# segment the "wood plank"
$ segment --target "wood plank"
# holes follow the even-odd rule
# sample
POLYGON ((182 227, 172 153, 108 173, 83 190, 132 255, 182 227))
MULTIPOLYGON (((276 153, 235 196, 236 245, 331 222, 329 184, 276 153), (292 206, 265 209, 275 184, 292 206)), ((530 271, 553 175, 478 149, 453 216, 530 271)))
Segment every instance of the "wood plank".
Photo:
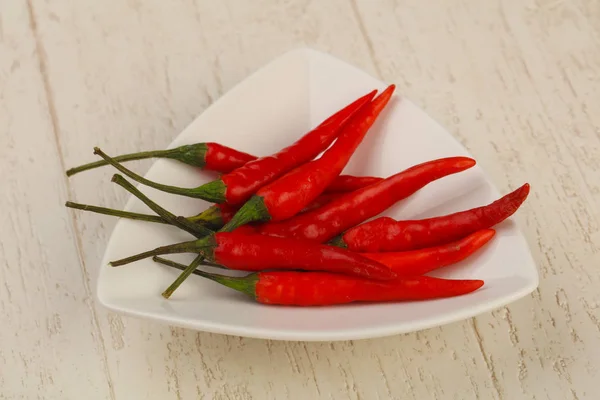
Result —
POLYGON ((112 398, 112 391, 102 337, 96 316, 86 270, 80 266, 72 220, 63 206, 67 193, 57 144, 53 113, 45 88, 36 41, 36 25, 25 2, 11 2, 3 5, 0 15, 0 132, 0 210, 0 326, 0 398, 77 398, 81 392, 87 392, 99 399, 112 398))

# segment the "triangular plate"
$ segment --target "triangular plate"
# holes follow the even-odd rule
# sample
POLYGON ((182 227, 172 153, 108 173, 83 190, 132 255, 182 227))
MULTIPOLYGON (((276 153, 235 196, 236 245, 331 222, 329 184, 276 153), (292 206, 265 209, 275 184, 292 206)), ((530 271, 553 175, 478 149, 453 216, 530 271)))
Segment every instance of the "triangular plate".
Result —
MULTIPOLYGON (((513 221, 508 220, 497 227, 497 235, 491 243, 467 261, 439 271, 436 276, 485 279, 485 287, 467 296, 431 301, 383 304, 363 304, 316 308, 277 307, 260 305, 240 294, 198 277, 191 276, 169 301, 159 295, 179 273, 148 260, 116 268, 107 267, 108 261, 167 244, 190 239, 188 235, 168 226, 120 219, 106 249, 98 280, 97 295, 101 304, 118 312, 203 331, 262 338, 288 340, 340 340, 376 337, 423 329, 467 318, 500 307, 533 291, 538 283, 537 271, 525 239, 513 221)), ((362 71, 328 55, 307 48, 288 52, 257 71, 218 100, 183 131, 172 143, 171 147, 198 142, 215 141, 258 155, 269 154, 287 145, 348 102, 374 88, 382 89, 387 85, 362 71)), ((410 101, 396 96, 374 126, 346 169, 345 173, 385 177, 418 163, 440 157, 469 154, 450 134, 410 101)), ((396 218, 419 218, 444 214, 489 203, 501 195, 478 166, 467 171, 439 180, 384 213, 396 218)), ((154 163, 146 177, 155 181, 189 187, 214 179, 214 175, 196 170, 173 161, 159 160, 154 163)), ((209 206, 202 201, 163 193, 143 186, 138 187, 164 207, 183 215, 193 215, 209 206)), ((148 212, 144 205, 132 197, 125 208, 133 211, 148 212)), ((192 260, 191 254, 173 257, 184 263, 192 260)))

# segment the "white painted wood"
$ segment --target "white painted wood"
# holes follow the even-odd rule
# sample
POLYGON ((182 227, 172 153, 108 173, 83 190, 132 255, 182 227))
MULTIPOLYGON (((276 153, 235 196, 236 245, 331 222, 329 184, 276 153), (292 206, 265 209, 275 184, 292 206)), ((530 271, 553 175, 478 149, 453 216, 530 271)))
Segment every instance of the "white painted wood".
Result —
POLYGON ((0 15, 0 184, 0 331, 0 397, 9 399, 24 398, 77 398, 80 392, 92 392, 99 398, 111 398, 112 391, 104 341, 92 295, 88 267, 81 262, 80 241, 73 219, 63 206, 68 194, 58 142, 57 116, 49 101, 47 78, 40 67, 36 21, 32 20, 26 3, 2 4, 0 15))
MULTIPOLYGON (((596 0, 550 1, 405 0, 307 1, 77 1, 59 0, 48 2, 30 0, 0 3, 0 288, 0 398, 77 398, 80 389, 91 399, 190 399, 340 398, 361 399, 596 399, 600 360, 599 266, 600 262, 600 96, 600 5, 596 0), (504 191, 529 180, 534 193, 516 217, 527 235, 541 272, 540 288, 533 295, 496 312, 440 328, 383 339, 336 343, 293 343, 264 341, 200 333, 115 315, 95 305, 92 294, 99 261, 115 220, 63 210, 64 199, 118 207, 124 204, 125 195, 108 181, 113 171, 105 168, 64 180, 62 169, 93 159, 92 148, 96 144, 113 153, 164 146, 203 109, 250 72, 282 52, 304 44, 329 52, 391 82, 452 131, 469 149, 504 191)), ((134 165, 142 173, 149 162, 134 165)))

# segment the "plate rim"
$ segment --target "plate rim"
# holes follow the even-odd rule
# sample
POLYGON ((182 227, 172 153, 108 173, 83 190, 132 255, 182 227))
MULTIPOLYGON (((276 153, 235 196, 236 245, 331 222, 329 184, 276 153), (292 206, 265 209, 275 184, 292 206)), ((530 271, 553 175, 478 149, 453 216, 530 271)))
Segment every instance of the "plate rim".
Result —
MULTIPOLYGON (((527 285, 518 290, 499 298, 432 318, 413 321, 395 325, 378 326, 345 330, 309 331, 296 332, 292 330, 278 330, 235 326, 195 319, 187 319, 170 315, 162 316, 149 312, 121 307, 102 297, 99 288, 103 271, 107 267, 109 251, 112 247, 115 233, 122 221, 120 217, 111 232, 97 274, 95 296, 100 305, 112 311, 133 317, 147 319, 161 323, 211 333, 271 340, 316 342, 323 341, 357 340, 384 337, 418 331, 445 325, 470 318, 502 307, 521 299, 534 291, 539 286, 539 272, 529 244, 518 223, 514 221, 516 230, 525 242, 533 273, 527 285)), ((245 77, 212 103, 173 138, 167 148, 172 148, 180 137, 210 108, 222 101, 228 93, 272 64, 295 54, 305 55, 308 59, 312 56, 325 57, 369 75, 366 71, 332 55, 309 47, 298 47, 280 54, 245 77)), ((468 154, 471 153, 449 131, 427 113, 417 104, 402 94, 402 102, 407 101, 426 115, 430 121, 438 126, 468 154)), ((501 194, 485 170, 480 167, 481 172, 497 197, 501 194)), ((136 202, 136 198, 130 195, 123 209, 130 209, 136 202)), ((144 175, 148 175, 156 166, 155 160, 144 175)), ((385 85, 380 79, 374 77, 380 84, 385 85)))

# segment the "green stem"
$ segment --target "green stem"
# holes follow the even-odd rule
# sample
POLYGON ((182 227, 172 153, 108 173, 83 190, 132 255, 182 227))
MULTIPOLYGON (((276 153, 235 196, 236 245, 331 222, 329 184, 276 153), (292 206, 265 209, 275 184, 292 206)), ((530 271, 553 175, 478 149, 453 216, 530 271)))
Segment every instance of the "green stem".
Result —
POLYGON ((202 253, 206 252, 210 254, 210 249, 215 246, 213 237, 207 237, 207 238, 164 246, 159 247, 152 250, 141 253, 111 262, 108 264, 114 267, 123 265, 150 257, 160 255, 182 253, 202 253))
POLYGON ((194 216, 188 217, 188 220, 195 223, 199 223, 212 229, 218 230, 224 226, 221 210, 218 206, 214 205, 204 211, 194 216))
POLYGON ((135 181, 156 189, 169 193, 181 195, 189 197, 198 198, 208 201, 220 203, 225 201, 225 194, 226 186, 222 180, 216 180, 196 188, 184 188, 161 184, 149 180, 137 174, 120 164, 97 147, 94 147, 94 154, 96 154, 103 158, 106 162, 114 167, 122 173, 135 181))
POLYGON ((120 175, 116 173, 111 180, 125 189, 145 204, 159 215, 163 219, 169 223, 199 238, 212 234, 213 232, 201 226, 188 221, 184 218, 179 219, 174 215, 151 200, 120 175))
POLYGON ((140 220, 150 222, 168 224, 168 223, 160 217, 147 214, 137 213, 101 207, 90 205, 71 202, 67 201, 65 204, 66 207, 86 211, 107 215, 114 216, 136 220, 140 220))
MULTIPOLYGON (((259 278, 257 273, 253 273, 243 277, 233 277, 205 272, 205 271, 194 269, 192 273, 214 281, 225 286, 246 294, 253 298, 256 298, 256 284, 259 278)), ((153 260, 160 263, 173 267, 180 270, 184 271, 189 267, 182 264, 159 257, 154 257, 153 260)))
MULTIPOLYGON (((140 152, 122 155, 113 157, 113 160, 120 162, 124 162, 152 158, 176 158, 179 153, 178 149, 172 149, 168 150, 159 150, 140 152)), ((72 168, 66 171, 66 175, 70 177, 75 174, 88 170, 97 168, 103 166, 109 165, 108 161, 102 160, 72 168)))
POLYGON ((340 235, 335 237, 326 243, 329 245, 334 246, 342 248, 347 248, 347 244, 345 242, 343 238, 343 235, 340 235))
POLYGON ((204 260, 204 256, 201 254, 196 257, 189 266, 186 267, 183 271, 177 278, 162 294, 164 298, 168 299, 179 286, 191 275, 202 262, 204 260))
POLYGON ((245 224, 255 221, 267 221, 271 219, 269 212, 264 202, 264 198, 259 196, 254 195, 241 207, 233 217, 219 232, 230 232, 245 224))
MULTIPOLYGON (((153 256, 153 261, 183 270, 188 267, 187 266, 165 258, 157 256, 153 256)), ((202 265, 227 270, 228 268, 222 265, 216 263, 210 262, 205 260, 202 264, 202 265)))
MULTIPOLYGON (((108 208, 68 201, 65 204, 66 207, 100 214, 113 216, 135 220, 139 220, 156 223, 169 224, 169 223, 160 217, 148 214, 138 213, 108 208)), ((199 218, 202 213, 194 216, 185 218, 186 220, 202 226, 212 230, 217 230, 223 226, 222 222, 219 226, 216 218, 214 219, 199 218)))

